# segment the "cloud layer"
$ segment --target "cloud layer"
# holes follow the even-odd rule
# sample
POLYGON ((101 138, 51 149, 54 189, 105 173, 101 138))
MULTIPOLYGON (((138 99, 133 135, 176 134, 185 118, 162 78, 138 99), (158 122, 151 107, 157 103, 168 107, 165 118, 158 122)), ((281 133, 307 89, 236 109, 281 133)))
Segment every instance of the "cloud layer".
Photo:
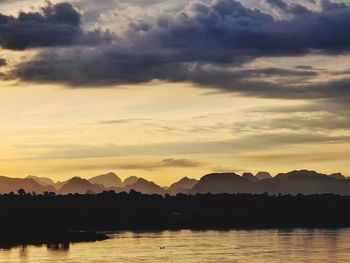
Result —
MULTIPOLYGON (((342 78, 319 81, 316 76, 324 73, 306 66, 295 68, 241 68, 247 63, 262 57, 297 56, 308 54, 347 54, 350 50, 350 34, 346 33, 350 25, 350 6, 344 3, 339 3, 323 0, 312 9, 298 4, 281 0, 268 0, 267 5, 273 10, 278 10, 280 17, 276 17, 272 12, 262 11, 256 8, 249 8, 234 0, 215 0, 211 1, 194 1, 182 8, 154 14, 129 18, 127 28, 117 36, 97 30, 88 32, 81 27, 81 15, 70 3, 45 6, 40 12, 21 13, 16 17, 0 15, 0 42, 3 48, 20 49, 35 47, 61 47, 45 49, 30 61, 21 63, 7 77, 33 82, 63 83, 73 87, 94 87, 98 86, 143 83, 156 79, 173 82, 191 82, 203 87, 208 87, 252 96, 276 98, 297 98, 322 99, 346 97, 350 95, 348 74, 341 74, 342 78)), ((117 10, 119 15, 123 10, 117 10)))
POLYGON ((70 46, 79 44, 84 45, 92 44, 95 45, 102 42, 105 36, 107 41, 107 33, 104 37, 100 31, 88 32, 84 32, 81 26, 81 15, 70 3, 60 3, 55 5, 49 4, 43 7, 39 11, 27 12, 20 12, 17 17, 0 14, 0 44, 2 48, 6 49, 23 50, 29 48, 44 47, 70 46))

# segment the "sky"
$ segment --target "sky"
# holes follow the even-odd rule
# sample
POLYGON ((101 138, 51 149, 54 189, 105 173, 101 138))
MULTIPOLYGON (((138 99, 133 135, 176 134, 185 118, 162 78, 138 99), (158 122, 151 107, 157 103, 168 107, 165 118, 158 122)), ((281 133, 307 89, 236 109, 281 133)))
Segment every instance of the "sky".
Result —
POLYGON ((185 176, 197 178, 212 172, 249 172, 268 171, 273 174, 299 169, 308 169, 326 173, 340 172, 350 176, 350 32, 350 1, 312 0, 297 1, 287 0, 196 0, 192 1, 144 0, 51 0, 0 0, 0 175, 25 178, 29 174, 62 180, 75 176, 86 178, 114 170, 122 179, 135 174, 165 186, 185 176))

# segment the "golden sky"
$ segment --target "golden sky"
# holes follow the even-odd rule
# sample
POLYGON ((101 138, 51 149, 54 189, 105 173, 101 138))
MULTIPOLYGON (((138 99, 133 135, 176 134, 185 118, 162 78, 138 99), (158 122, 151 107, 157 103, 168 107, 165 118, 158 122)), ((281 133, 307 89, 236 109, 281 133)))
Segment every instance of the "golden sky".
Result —
MULTIPOLYGON (((123 178, 134 175, 150 179, 162 185, 167 185, 185 176, 198 178, 209 172, 233 171, 239 173, 266 170, 273 174, 298 169, 309 169, 327 173, 340 172, 350 176, 350 131, 348 74, 350 66, 346 48, 340 52, 328 51, 327 47, 320 47, 321 52, 291 51, 277 45, 281 54, 276 55, 259 48, 245 56, 229 53, 235 60, 227 62, 219 51, 209 54, 199 53, 189 66, 185 63, 193 57, 180 44, 170 49, 152 50, 151 46, 164 30, 133 36, 129 28, 152 26, 143 22, 136 26, 131 23, 143 8, 150 24, 157 20, 161 10, 178 9, 165 1, 155 1, 146 6, 138 1, 128 4, 105 0, 104 5, 112 7, 117 15, 112 17, 108 8, 95 10, 79 1, 69 1, 81 16, 82 30, 92 30, 94 24, 100 23, 100 28, 109 28, 118 33, 117 42, 124 27, 122 44, 108 43, 101 46, 84 46, 80 41, 98 41, 92 37, 79 35, 79 42, 41 42, 43 37, 28 41, 28 46, 22 46, 24 36, 15 35, 8 41, 1 33, 2 26, 11 33, 15 31, 9 26, 21 26, 19 21, 0 24, 0 58, 7 62, 0 68, 0 114, 1 118, 0 139, 0 175, 22 178, 30 174, 60 180, 74 176, 89 177, 106 172, 113 171, 123 178), (144 46, 150 45, 146 53, 139 47, 141 39, 144 46), (181 56, 186 57, 186 62, 173 62, 181 56), (128 56, 127 61, 120 65, 123 56, 128 56), (158 12, 150 13, 155 4, 158 12), (116 20, 124 22, 119 29, 116 20), (97 66, 94 70, 89 69, 91 65, 97 66), (78 57, 68 62, 73 55, 78 57), (197 62, 203 58, 205 63, 197 62), (109 61, 114 55, 116 60, 109 61), (237 66, 236 60, 242 60, 237 66)), ((16 20, 18 11, 33 12, 39 6, 45 6, 42 1, 0 1, 1 13, 16 20)), ((212 8, 223 0, 217 0, 205 8, 212 8)), ((275 8, 270 10, 274 16, 281 14, 275 8)), ((350 13, 350 8, 342 7, 345 14, 350 13)), ((240 11, 233 0, 228 2, 240 11)), ((243 8, 252 10, 251 3, 243 8)), ((174 25, 180 24, 176 17, 174 25)), ((190 18, 193 11, 187 11, 190 18)), ((292 13, 300 20, 304 19, 292 13)), ((261 8, 266 11, 266 4, 261 8)))

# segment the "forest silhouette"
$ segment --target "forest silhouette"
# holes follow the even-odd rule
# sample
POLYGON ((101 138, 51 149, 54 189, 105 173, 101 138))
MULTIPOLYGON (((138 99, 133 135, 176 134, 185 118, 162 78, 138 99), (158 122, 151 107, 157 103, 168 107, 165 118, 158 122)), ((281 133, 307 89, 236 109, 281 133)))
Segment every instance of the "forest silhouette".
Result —
POLYGON ((6 246, 24 244, 50 243, 76 241, 89 241, 106 239, 106 235, 98 234, 94 231, 142 230, 215 229, 287 228, 327 228, 350 227, 350 196, 343 196, 330 194, 316 195, 301 195, 235 194, 200 194, 192 195, 178 194, 174 196, 168 194, 164 195, 146 195, 132 190, 128 192, 116 193, 112 191, 106 191, 97 195, 83 194, 56 195, 54 192, 37 195, 20 191, 16 194, 12 193, 0 196, 0 210, 3 214, 0 218, 0 246, 6 246))

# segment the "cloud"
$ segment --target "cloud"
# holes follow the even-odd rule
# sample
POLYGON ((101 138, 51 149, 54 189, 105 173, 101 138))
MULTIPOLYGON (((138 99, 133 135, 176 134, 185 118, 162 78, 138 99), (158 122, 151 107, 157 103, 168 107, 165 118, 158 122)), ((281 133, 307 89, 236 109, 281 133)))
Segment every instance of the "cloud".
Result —
POLYGON ((0 67, 8 65, 7 64, 7 63, 6 59, 0 58, 0 67))
MULTIPOLYGON (((312 5, 310 6, 317 4, 317 2, 312 0, 308 1, 304 1, 302 5, 295 1, 274 0, 266 0, 265 2, 271 7, 276 10, 279 11, 279 17, 287 17, 303 14, 310 14, 311 12, 305 5, 312 5)), ((324 0, 324 4, 321 0, 322 7, 324 8, 326 5, 324 0)))
MULTIPOLYGON (((112 144, 100 146, 72 144, 73 145, 37 145, 41 150, 39 154, 33 154, 29 159, 78 159, 125 156, 162 155, 202 154, 235 153, 242 153, 252 151, 266 151, 271 149, 287 147, 298 145, 327 144, 338 144, 350 142, 350 135, 336 135, 332 136, 320 133, 313 133, 301 131, 302 132, 279 132, 241 136, 233 139, 214 141, 181 141, 170 143, 158 143, 148 144, 128 145, 120 146, 112 144)), ((188 161, 180 160, 165 159, 162 163, 163 166, 168 165, 172 166, 177 165, 192 165, 188 161)), ((35 148, 33 145, 31 149, 35 148)))
POLYGON ((243 155, 239 157, 248 161, 259 162, 263 163, 270 162, 276 163, 277 162, 282 163, 280 162, 287 163, 294 163, 301 164, 299 163, 322 162, 331 162, 335 160, 340 161, 344 160, 345 161, 349 159, 349 151, 321 152, 314 152, 301 153, 285 153, 257 155, 243 155))
POLYGON ((196 167, 200 165, 198 162, 190 161, 192 160, 182 159, 164 159, 163 161, 162 159, 162 164, 167 167, 196 167))
POLYGON ((105 125, 112 124, 123 124, 128 123, 126 124, 137 122, 139 122, 150 121, 154 119, 144 118, 131 118, 129 119, 117 119, 105 120, 93 123, 88 123, 91 124, 107 124, 105 125))
MULTIPOLYGON (((149 23, 141 38, 143 40, 155 40, 165 47, 179 49, 178 55, 186 60, 225 62, 239 61, 243 55, 247 59, 251 57, 273 55, 291 55, 307 53, 316 50, 327 53, 349 51, 350 36, 344 35, 350 15, 350 7, 345 4, 337 4, 326 0, 322 1, 321 11, 294 12, 292 19, 276 20, 271 14, 243 6, 240 2, 233 0, 218 0, 216 1, 195 1, 179 12, 174 14, 160 16, 151 24, 149 23)), ((136 25, 132 26, 129 33, 134 33, 136 25)), ((282 0, 277 2, 284 3, 282 0)))
POLYGON ((310 70, 311 70, 315 69, 311 66, 307 65, 298 65, 294 67, 297 69, 310 70))
POLYGON ((284 10, 288 8, 288 5, 282 0, 266 0, 266 2, 270 5, 274 7, 276 7, 280 9, 284 10))
POLYGON ((177 168, 189 168, 202 166, 202 164, 198 162, 193 161, 186 159, 165 159, 159 162, 136 163, 132 163, 116 164, 112 166, 114 167, 107 167, 110 168, 118 169, 135 170, 154 170, 162 168, 170 168, 168 167, 177 168))
POLYGON ((159 161, 143 161, 131 162, 116 160, 109 160, 105 161, 97 160, 92 160, 87 164, 86 162, 82 163, 75 163, 67 164, 63 166, 53 165, 55 172, 59 171, 90 170, 112 169, 119 170, 130 170, 149 171, 153 171, 165 168, 190 168, 203 166, 203 163, 196 162, 186 159, 178 160, 174 159, 173 161, 179 161, 179 163, 175 165, 171 163, 169 163, 165 160, 159 161))
POLYGON ((175 1, 169 0, 114 0, 73 0, 72 3, 84 14, 82 18, 84 23, 88 25, 98 23, 99 25, 104 24, 105 21, 112 18, 111 16, 115 15, 118 10, 122 9, 127 6, 131 6, 140 8, 141 10, 150 9, 163 9, 161 10, 175 8, 185 5, 188 0, 179 0, 175 1))
POLYGON ((298 115, 294 116, 292 115, 281 117, 277 117, 273 118, 269 117, 265 118, 263 117, 258 121, 253 122, 249 124, 245 122, 235 124, 236 128, 234 130, 238 129, 242 131, 252 130, 254 131, 258 130, 263 131, 282 130, 305 131, 311 131, 315 132, 320 131, 324 131, 333 132, 337 130, 342 130, 350 132, 350 117, 337 114, 322 113, 315 116, 309 115, 298 115))
MULTIPOLYGON (((234 0, 214 0, 212 1, 193 1, 180 10, 173 10, 155 13, 151 16, 145 16, 148 20, 130 15, 128 25, 124 32, 107 42, 80 37, 85 34, 80 27, 80 15, 70 4, 62 3, 58 5, 45 7, 41 13, 28 13, 23 16, 36 23, 38 32, 50 22, 50 26, 74 29, 65 34, 53 30, 55 37, 49 34, 42 39, 35 34, 19 44, 6 45, 15 48, 22 48, 35 45, 46 46, 61 44, 66 47, 43 50, 31 60, 18 64, 16 68, 8 74, 8 78, 17 78, 23 81, 43 83, 63 83, 72 87, 89 87, 143 83, 156 79, 173 82, 191 82, 203 87, 215 88, 228 92, 234 92, 249 96, 272 98, 315 99, 350 97, 350 78, 325 81, 318 80, 319 71, 304 65, 294 68, 281 68, 273 67, 244 69, 243 65, 259 57, 274 56, 294 56, 306 54, 345 54, 350 52, 350 34, 346 34, 350 17, 350 5, 323 0, 319 10, 312 10, 294 3, 274 0, 269 3, 287 10, 290 16, 285 19, 275 19, 273 15, 255 8, 249 8, 234 0), (84 42, 90 42, 90 47, 83 47, 84 42)), ((22 25, 21 14, 17 18, 5 17, 4 20, 14 20, 16 24, 22 25)), ((100 31, 97 31, 96 39, 100 39, 100 31)), ((11 21, 4 24, 10 25, 11 21)))
POLYGON ((285 131, 303 132, 329 134, 350 134, 350 119, 349 112, 350 108, 349 104, 340 100, 336 102, 332 101, 323 101, 315 103, 301 104, 290 106, 274 106, 263 108, 253 108, 247 111, 247 115, 248 121, 238 121, 233 124, 232 132, 235 133, 239 131, 242 132, 250 132, 285 131))
POLYGON ((2 48, 6 49, 23 50, 28 48, 41 47, 50 47, 80 45, 95 45, 101 42, 107 41, 112 37, 106 32, 104 33, 97 30, 88 32, 85 32, 81 27, 81 14, 69 3, 59 3, 54 5, 49 3, 38 11, 26 12, 28 13, 20 11, 17 17, 5 15, 0 13, 0 44, 2 48))

